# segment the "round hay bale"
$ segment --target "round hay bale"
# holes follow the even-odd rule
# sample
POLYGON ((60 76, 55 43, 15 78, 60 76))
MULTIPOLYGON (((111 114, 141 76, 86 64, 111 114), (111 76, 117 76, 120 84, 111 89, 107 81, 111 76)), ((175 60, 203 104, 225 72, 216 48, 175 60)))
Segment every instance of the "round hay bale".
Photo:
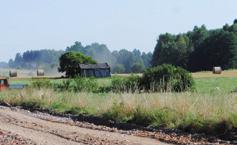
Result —
POLYGON ((44 70, 42 69, 38 69, 37 72, 37 76, 44 76, 44 70))
POLYGON ((221 74, 222 72, 222 68, 220 67, 213 67, 213 74, 221 74))
POLYGON ((17 77, 17 71, 15 70, 10 70, 9 72, 9 76, 12 77, 17 77))

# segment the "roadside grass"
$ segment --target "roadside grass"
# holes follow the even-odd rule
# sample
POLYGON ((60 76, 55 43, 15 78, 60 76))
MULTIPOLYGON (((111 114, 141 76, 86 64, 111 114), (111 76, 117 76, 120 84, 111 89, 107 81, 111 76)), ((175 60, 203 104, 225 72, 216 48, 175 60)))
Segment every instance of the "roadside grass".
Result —
POLYGON ((0 93, 0 103, 10 104, 14 106, 22 106, 31 109, 46 109, 53 112, 66 113, 77 115, 90 115, 100 117, 120 123, 134 123, 140 125, 153 127, 174 128, 179 128, 179 129, 191 132, 202 132, 210 134, 223 134, 237 127, 237 93, 224 93, 208 94, 192 93, 188 92, 184 93, 121 93, 120 94, 114 93, 94 93, 82 92, 78 93, 68 92, 56 92, 50 89, 38 89, 29 88, 22 90, 8 90, 0 93))
MULTIPOLYGON (((88 115, 95 116, 121 123, 133 123, 144 126, 181 129, 185 131, 197 133, 196 132, 218 135, 228 133, 228 132, 237 128, 237 78, 234 72, 229 71, 221 76, 214 75, 209 72, 205 72, 195 73, 194 82, 195 80, 195 91, 191 92, 177 93, 137 93, 136 91, 132 93, 127 92, 125 93, 98 93, 86 92, 88 91, 75 92, 66 90, 62 91, 56 91, 51 88, 35 88, 29 87, 23 90, 9 90, 0 92, 0 103, 13 105, 14 106, 22 106, 29 109, 45 109, 53 112, 62 113, 68 113, 76 115, 88 115)), ((35 79, 29 78, 21 79, 16 78, 10 80, 10 83, 25 83, 29 85, 36 81, 48 82, 56 84, 60 84, 67 79, 35 79)), ((107 87, 111 86, 112 80, 111 78, 102 78, 103 79, 94 79, 100 87, 107 87)), ((128 77, 128 75, 116 75, 112 77, 128 77)))

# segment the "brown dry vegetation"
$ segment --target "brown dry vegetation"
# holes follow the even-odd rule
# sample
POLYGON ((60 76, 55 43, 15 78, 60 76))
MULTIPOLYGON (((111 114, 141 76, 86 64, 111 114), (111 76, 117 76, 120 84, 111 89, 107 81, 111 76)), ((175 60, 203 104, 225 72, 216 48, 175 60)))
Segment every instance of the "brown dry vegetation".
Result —
POLYGON ((192 73, 192 76, 195 78, 208 78, 223 77, 237 77, 237 70, 226 70, 224 71, 220 74, 214 74, 210 71, 206 71, 200 72, 192 73))

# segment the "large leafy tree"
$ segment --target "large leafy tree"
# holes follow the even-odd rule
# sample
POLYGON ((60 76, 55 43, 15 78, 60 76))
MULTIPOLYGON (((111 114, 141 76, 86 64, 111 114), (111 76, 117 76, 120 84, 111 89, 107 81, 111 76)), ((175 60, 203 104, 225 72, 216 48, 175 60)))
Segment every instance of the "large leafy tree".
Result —
POLYGON ((66 52, 66 53, 62 55, 59 59, 60 63, 59 65, 60 65, 58 69, 60 73, 61 72, 65 72, 67 77, 74 77, 79 75, 80 71, 79 63, 80 64, 94 64, 97 62, 91 58, 91 57, 83 55, 82 53, 76 52, 66 52))
POLYGON ((177 36, 166 33, 167 34, 161 35, 160 35, 159 39, 155 48, 152 60, 152 64, 153 66, 160 65, 165 63, 172 64, 176 66, 180 66, 186 68, 187 68, 188 61, 188 57, 191 50, 190 49, 189 44, 190 46, 189 38, 185 35, 177 35, 177 36))

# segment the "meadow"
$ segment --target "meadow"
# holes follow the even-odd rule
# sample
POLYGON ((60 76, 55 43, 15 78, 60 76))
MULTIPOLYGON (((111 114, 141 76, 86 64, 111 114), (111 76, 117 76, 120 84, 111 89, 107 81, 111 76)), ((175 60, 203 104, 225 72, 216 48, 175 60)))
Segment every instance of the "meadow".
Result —
MULTIPOLYGON (((141 93, 123 92, 117 93, 111 92, 99 93, 95 93, 83 90, 79 92, 67 91, 58 91, 48 87, 32 87, 32 84, 40 80, 47 81, 53 83, 61 83, 66 79, 37 79, 27 78, 11 79, 9 83, 25 83, 30 86, 23 90, 8 90, 0 93, 0 101, 2 104, 6 104, 14 106, 23 106, 26 108, 48 110, 51 112, 68 113, 76 115, 95 116, 121 123, 132 123, 144 126, 181 129, 182 130, 192 132, 199 132, 216 135, 226 134, 237 128, 237 77, 233 71, 229 76, 225 74, 219 75, 214 75, 209 72, 202 72, 193 74, 195 82, 195 89, 192 91, 180 93, 169 92, 159 93, 141 93)), ((111 78, 106 78, 104 79, 96 79, 96 82, 101 86, 111 86, 111 78)), ((126 76, 118 76, 121 77, 128 77, 126 76)))
MULTIPOLYGON (((228 71, 223 74, 219 75, 215 75, 210 72, 205 72, 193 73, 194 80, 195 86, 195 92, 198 93, 208 93, 206 94, 215 93, 229 93, 237 91, 237 71, 233 70, 235 71, 228 71)), ((33 82, 42 80, 46 80, 51 82, 54 83, 59 83, 67 79, 55 79, 52 77, 43 77, 39 78, 35 77, 23 77, 21 78, 12 78, 8 81, 12 84, 24 84, 31 85, 32 83, 33 82)), ((97 83, 101 86, 107 86, 111 85, 111 78, 99 78, 101 79, 96 79, 97 83)), ((131 76, 127 74, 125 75, 115 75, 112 77, 126 77, 131 76)), ((135 74, 133 75, 141 76, 141 74, 135 74)))

